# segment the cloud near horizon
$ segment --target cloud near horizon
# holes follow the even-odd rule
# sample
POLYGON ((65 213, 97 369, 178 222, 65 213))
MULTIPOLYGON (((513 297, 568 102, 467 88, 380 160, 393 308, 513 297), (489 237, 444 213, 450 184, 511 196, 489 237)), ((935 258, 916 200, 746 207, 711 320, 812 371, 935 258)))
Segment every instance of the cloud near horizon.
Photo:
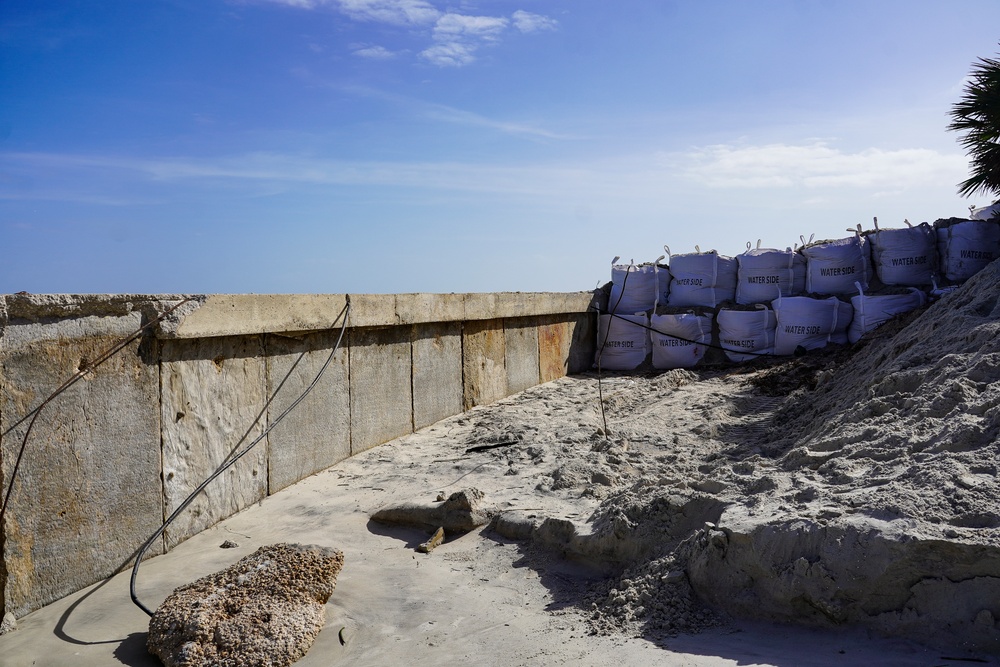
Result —
POLYGON ((751 146, 721 144, 696 148, 685 153, 665 156, 665 162, 678 168, 686 178, 711 187, 761 188, 819 187, 904 188, 943 182, 958 182, 967 170, 967 160, 960 155, 945 154, 929 149, 906 149, 888 150, 869 148, 853 153, 847 153, 832 147, 825 142, 818 141, 804 145, 774 144, 751 146))

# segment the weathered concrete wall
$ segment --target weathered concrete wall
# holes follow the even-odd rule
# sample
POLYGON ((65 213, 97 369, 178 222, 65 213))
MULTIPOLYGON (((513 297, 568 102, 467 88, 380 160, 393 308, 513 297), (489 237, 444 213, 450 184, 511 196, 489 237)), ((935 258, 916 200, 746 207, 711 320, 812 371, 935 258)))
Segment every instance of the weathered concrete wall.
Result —
POLYGON ((412 344, 412 368, 413 422, 414 429, 420 429, 463 410, 463 389, 462 324, 457 322, 413 325, 412 344))
MULTIPOLYGON (((73 385, 41 412, 31 429, 0 533, 5 576, 0 587, 0 608, 20 616, 118 570, 163 521, 160 473, 160 434, 157 366, 140 355, 138 341, 134 343, 73 385)), ((140 325, 139 312, 28 323, 6 329, 0 343, 3 391, 0 395, 0 454, 2 488, 5 493, 30 420, 16 423, 69 378, 140 325)), ((150 554, 163 551, 158 544, 150 554)))
POLYGON ((465 325, 463 336, 464 400, 464 409, 470 409, 478 405, 490 404, 508 395, 507 389, 506 356, 505 338, 502 320, 491 320, 470 322, 465 325))
MULTIPOLYGON (((343 295, 214 295, 194 298, 73 386, 47 406, 33 428, 0 531, 0 611, 22 615, 118 571, 197 485, 261 434, 311 385, 335 345, 346 299, 343 295)), ((268 495, 352 455, 477 405, 487 404, 530 386, 589 368, 594 345, 589 293, 569 294, 417 294, 352 296, 350 325, 341 347, 311 392, 252 451, 211 483, 148 552, 156 554, 268 495)), ((16 423, 80 368, 183 299, 177 296, 9 295, 0 298, 0 480, 6 490, 28 422, 16 423)))
MULTIPOLYGON (((230 458, 236 456, 265 429, 265 387, 263 345, 259 336, 164 341, 161 356, 161 403, 164 515, 169 516, 199 484, 230 458)), ((164 533, 169 548, 266 496, 267 492, 267 444, 264 440, 206 488, 164 533)))
POLYGON ((329 359, 339 333, 332 331, 294 337, 273 334, 267 336, 267 396, 275 396, 268 410, 269 425, 293 403, 317 377, 328 359, 329 364, 310 393, 269 433, 268 480, 269 493, 273 493, 349 457, 351 453, 351 423, 347 348, 350 334, 346 333, 340 349, 329 359))
POLYGON ((352 331, 350 350, 351 453, 355 454, 413 431, 410 327, 394 327, 386 329, 364 329, 352 331))

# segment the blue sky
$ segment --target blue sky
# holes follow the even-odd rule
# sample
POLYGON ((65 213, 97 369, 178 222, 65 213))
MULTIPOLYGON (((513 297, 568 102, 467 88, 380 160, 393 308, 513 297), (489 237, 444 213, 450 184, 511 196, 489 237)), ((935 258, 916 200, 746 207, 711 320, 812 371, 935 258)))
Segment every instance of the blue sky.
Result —
POLYGON ((839 238, 857 224, 890 226, 967 214, 968 205, 990 203, 955 194, 969 167, 955 134, 944 129, 973 61, 1000 52, 1000 4, 995 0, 938 2, 767 0, 738 2, 646 0, 207 0, 91 1, 3 0, 0 14, 0 292, 342 293, 588 290, 609 279, 611 257, 652 261, 667 243, 674 253, 713 248, 732 256, 760 238, 765 247, 787 247, 804 237, 839 238))

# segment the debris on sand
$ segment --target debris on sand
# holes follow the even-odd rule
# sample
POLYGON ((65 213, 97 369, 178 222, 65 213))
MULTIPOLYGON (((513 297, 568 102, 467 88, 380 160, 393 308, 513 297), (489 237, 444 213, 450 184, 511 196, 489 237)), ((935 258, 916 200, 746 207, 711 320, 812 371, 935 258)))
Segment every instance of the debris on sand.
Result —
POLYGON ((306 654, 325 622, 324 606, 332 593, 344 561, 342 551, 312 545, 276 544, 263 547, 228 568, 175 590, 158 608, 151 620, 147 648, 168 667, 195 667, 214 665, 221 667, 286 667, 306 654))

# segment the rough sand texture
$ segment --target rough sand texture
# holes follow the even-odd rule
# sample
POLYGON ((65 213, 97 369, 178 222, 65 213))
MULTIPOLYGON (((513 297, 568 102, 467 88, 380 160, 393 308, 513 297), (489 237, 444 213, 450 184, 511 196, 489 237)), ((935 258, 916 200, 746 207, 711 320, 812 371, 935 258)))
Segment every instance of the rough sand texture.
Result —
MULTIPOLYGON (((883 326, 853 347, 746 366, 604 376, 605 430, 595 374, 564 378, 444 421, 351 458, 263 501, 143 565, 139 595, 153 605, 177 586, 209 573, 269 542, 294 540, 343 548, 347 565, 327 606, 327 625, 299 665, 665 665, 730 666, 929 665, 1000 664, 1000 514, 996 463, 1000 425, 1000 266, 993 264, 960 289, 923 311, 883 326), (494 521, 464 534, 452 534, 429 555, 416 552, 433 530, 372 522, 377 511, 406 504, 427 506, 469 487, 483 492, 477 506, 494 521), (228 538, 240 547, 219 549, 228 538)), ((110 664, 155 665, 134 648, 144 636, 144 616, 128 604, 127 583, 119 577, 18 620, 19 629, 0 638, 0 655, 13 665, 110 664)))

